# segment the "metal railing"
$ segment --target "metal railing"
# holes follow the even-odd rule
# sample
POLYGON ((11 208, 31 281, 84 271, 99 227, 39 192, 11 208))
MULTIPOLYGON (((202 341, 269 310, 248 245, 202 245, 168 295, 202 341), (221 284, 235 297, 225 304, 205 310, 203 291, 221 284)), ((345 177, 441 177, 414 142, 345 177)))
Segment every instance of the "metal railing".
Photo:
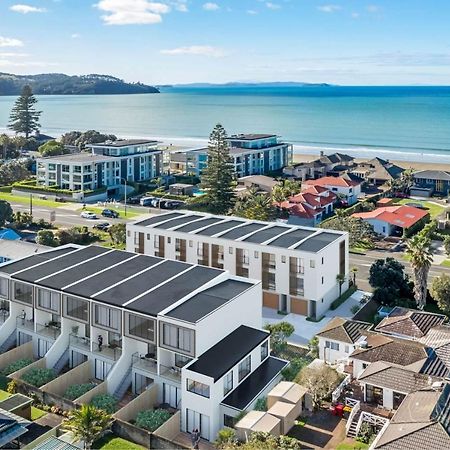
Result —
POLYGON ((20 315, 16 317, 16 324, 17 328, 22 329, 24 329, 35 332, 34 331, 34 320, 32 319, 27 319, 20 315))
POLYGON ((90 338, 79 336, 72 333, 69 336, 69 345, 86 351, 90 351, 91 347, 91 342, 90 338))
POLYGON ((139 354, 139 352, 135 352, 132 356, 132 366, 136 368, 150 372, 154 374, 157 374, 157 361, 156 359, 147 357, 144 355, 139 354))
POLYGON ((92 351, 107 358, 112 359, 116 362, 120 357, 122 353, 122 349, 117 346, 103 345, 102 344, 101 349, 98 343, 94 342, 92 347, 92 351))
POLYGON ((60 323, 59 326, 55 323, 55 324, 49 322, 49 323, 44 324, 36 323, 36 332, 44 336, 49 337, 56 340, 57 338, 61 333, 60 323))

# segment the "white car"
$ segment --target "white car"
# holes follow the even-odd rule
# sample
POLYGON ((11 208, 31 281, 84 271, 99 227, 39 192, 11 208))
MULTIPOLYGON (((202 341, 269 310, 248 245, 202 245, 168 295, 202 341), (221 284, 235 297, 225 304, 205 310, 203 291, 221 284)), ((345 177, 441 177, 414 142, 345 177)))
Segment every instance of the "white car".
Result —
POLYGON ((87 211, 83 211, 80 215, 80 217, 87 219, 97 219, 97 218, 96 214, 87 211))

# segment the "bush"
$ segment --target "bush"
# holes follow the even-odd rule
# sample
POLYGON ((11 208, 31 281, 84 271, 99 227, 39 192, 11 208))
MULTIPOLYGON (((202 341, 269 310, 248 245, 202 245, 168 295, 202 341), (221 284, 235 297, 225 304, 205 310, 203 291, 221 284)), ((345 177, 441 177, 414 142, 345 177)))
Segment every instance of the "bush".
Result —
POLYGON ((23 374, 22 380, 31 385, 38 387, 40 387, 46 384, 56 378, 56 374, 53 368, 48 369, 46 368, 32 368, 23 374))
POLYGON ((356 440, 366 444, 370 444, 374 438, 376 433, 373 427, 373 426, 366 422, 363 422, 361 426, 357 437, 356 440))
POLYGON ((116 411, 117 407, 117 400, 112 395, 108 394, 100 394, 93 397, 90 404, 98 409, 102 409, 103 410, 109 414, 113 414, 116 411))
POLYGON ((154 410, 148 410, 139 412, 136 419, 136 426, 143 428, 151 432, 155 431, 158 428, 170 418, 171 414, 167 410, 161 409, 156 409, 154 410))
POLYGON ((235 430, 231 428, 227 427, 224 427, 218 432, 216 441, 214 443, 217 448, 225 448, 225 449, 231 446, 233 446, 237 443, 236 434, 235 430))
POLYGON ((268 410, 267 401, 267 396, 266 398, 265 396, 258 399, 255 404, 254 410, 259 411, 266 411, 268 410))
POLYGON ((289 366, 284 369, 283 369, 281 373, 284 379, 288 381, 293 381, 297 376, 303 367, 304 367, 311 362, 311 359, 306 357, 302 357, 304 358, 293 358, 290 362, 289 366))
POLYGON ((339 297, 331 303, 330 307, 331 311, 336 309, 343 303, 357 290, 356 286, 351 286, 350 288, 339 297))
POLYGON ((11 380, 7 385, 7 392, 10 394, 15 394, 17 391, 17 382, 15 380, 11 380))
POLYGON ((95 384, 91 383, 86 383, 88 384, 78 384, 70 386, 69 387, 65 392, 63 396, 68 399, 70 400, 74 400, 80 397, 90 390, 95 387, 95 384))
POLYGON ((31 359, 29 359, 23 358, 25 359, 20 359, 10 364, 4 369, 1 371, 3 375, 7 376, 27 366, 33 362, 31 359))

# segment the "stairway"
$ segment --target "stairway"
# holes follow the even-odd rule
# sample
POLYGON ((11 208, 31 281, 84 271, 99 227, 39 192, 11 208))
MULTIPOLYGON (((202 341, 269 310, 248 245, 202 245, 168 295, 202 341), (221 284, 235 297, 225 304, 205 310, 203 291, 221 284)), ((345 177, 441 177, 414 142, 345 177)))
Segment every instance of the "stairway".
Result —
POLYGON ((54 369, 57 374, 58 374, 62 371, 66 364, 68 364, 69 358, 69 349, 67 348, 63 353, 56 363, 55 362, 54 369))
POLYGON ((16 346, 17 337, 17 333, 15 329, 6 340, 0 347, 0 354, 2 354, 16 346))
POLYGON ((356 431, 360 416, 361 416, 361 410, 359 410, 354 416, 350 425, 349 429, 347 433, 347 437, 356 438, 356 431))
POLYGON ((131 377, 132 368, 131 365, 123 378, 120 383, 118 387, 114 393, 113 396, 119 401, 121 400, 125 393, 129 388, 132 382, 131 377))

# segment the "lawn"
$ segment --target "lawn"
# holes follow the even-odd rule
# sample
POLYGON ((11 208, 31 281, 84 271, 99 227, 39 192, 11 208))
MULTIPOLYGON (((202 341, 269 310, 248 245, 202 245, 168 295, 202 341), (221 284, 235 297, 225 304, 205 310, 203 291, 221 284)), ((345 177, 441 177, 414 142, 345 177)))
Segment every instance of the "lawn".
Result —
POLYGON ((31 420, 34 421, 39 419, 47 414, 48 413, 44 411, 33 406, 31 408, 31 420))
MULTIPOLYGON (((0 192, 0 200, 4 200, 10 203, 17 203, 25 205, 30 205, 30 200, 29 196, 23 196, 13 195, 9 193, 0 192)), ((35 206, 40 206, 52 208, 56 208, 60 207, 64 205, 64 203, 47 200, 43 200, 36 197, 36 194, 33 195, 32 204, 35 206)))
POLYGON ((2 401, 8 398, 10 395, 9 393, 3 390, 0 390, 0 401, 2 401))
POLYGON ((440 265, 446 267, 450 267, 450 259, 447 259, 443 261, 440 265))
MULTIPOLYGON (((124 211, 124 207, 113 207, 107 206, 106 208, 94 206, 87 206, 85 210, 96 214, 100 217, 103 210, 108 209, 115 211, 119 213, 119 217, 123 219, 132 219, 141 215, 146 214, 146 211, 141 209, 130 207, 127 206, 127 215, 125 218, 124 211)), ((83 209, 81 205, 79 210, 80 214, 83 209)))
POLYGON ((109 434, 94 443, 93 448, 97 449, 108 450, 146 450, 142 446, 118 437, 114 435, 109 434))
POLYGON ((431 218, 434 218, 438 216, 444 212, 446 208, 445 207, 429 201, 423 200, 417 200, 408 198, 406 199, 399 199, 397 198, 393 200, 397 204, 402 204, 415 203, 420 204, 425 208, 427 209, 430 214, 431 218))
POLYGON ((351 440, 351 442, 343 442, 339 444, 336 448, 336 450, 365 450, 369 448, 369 445, 355 440, 351 440))

